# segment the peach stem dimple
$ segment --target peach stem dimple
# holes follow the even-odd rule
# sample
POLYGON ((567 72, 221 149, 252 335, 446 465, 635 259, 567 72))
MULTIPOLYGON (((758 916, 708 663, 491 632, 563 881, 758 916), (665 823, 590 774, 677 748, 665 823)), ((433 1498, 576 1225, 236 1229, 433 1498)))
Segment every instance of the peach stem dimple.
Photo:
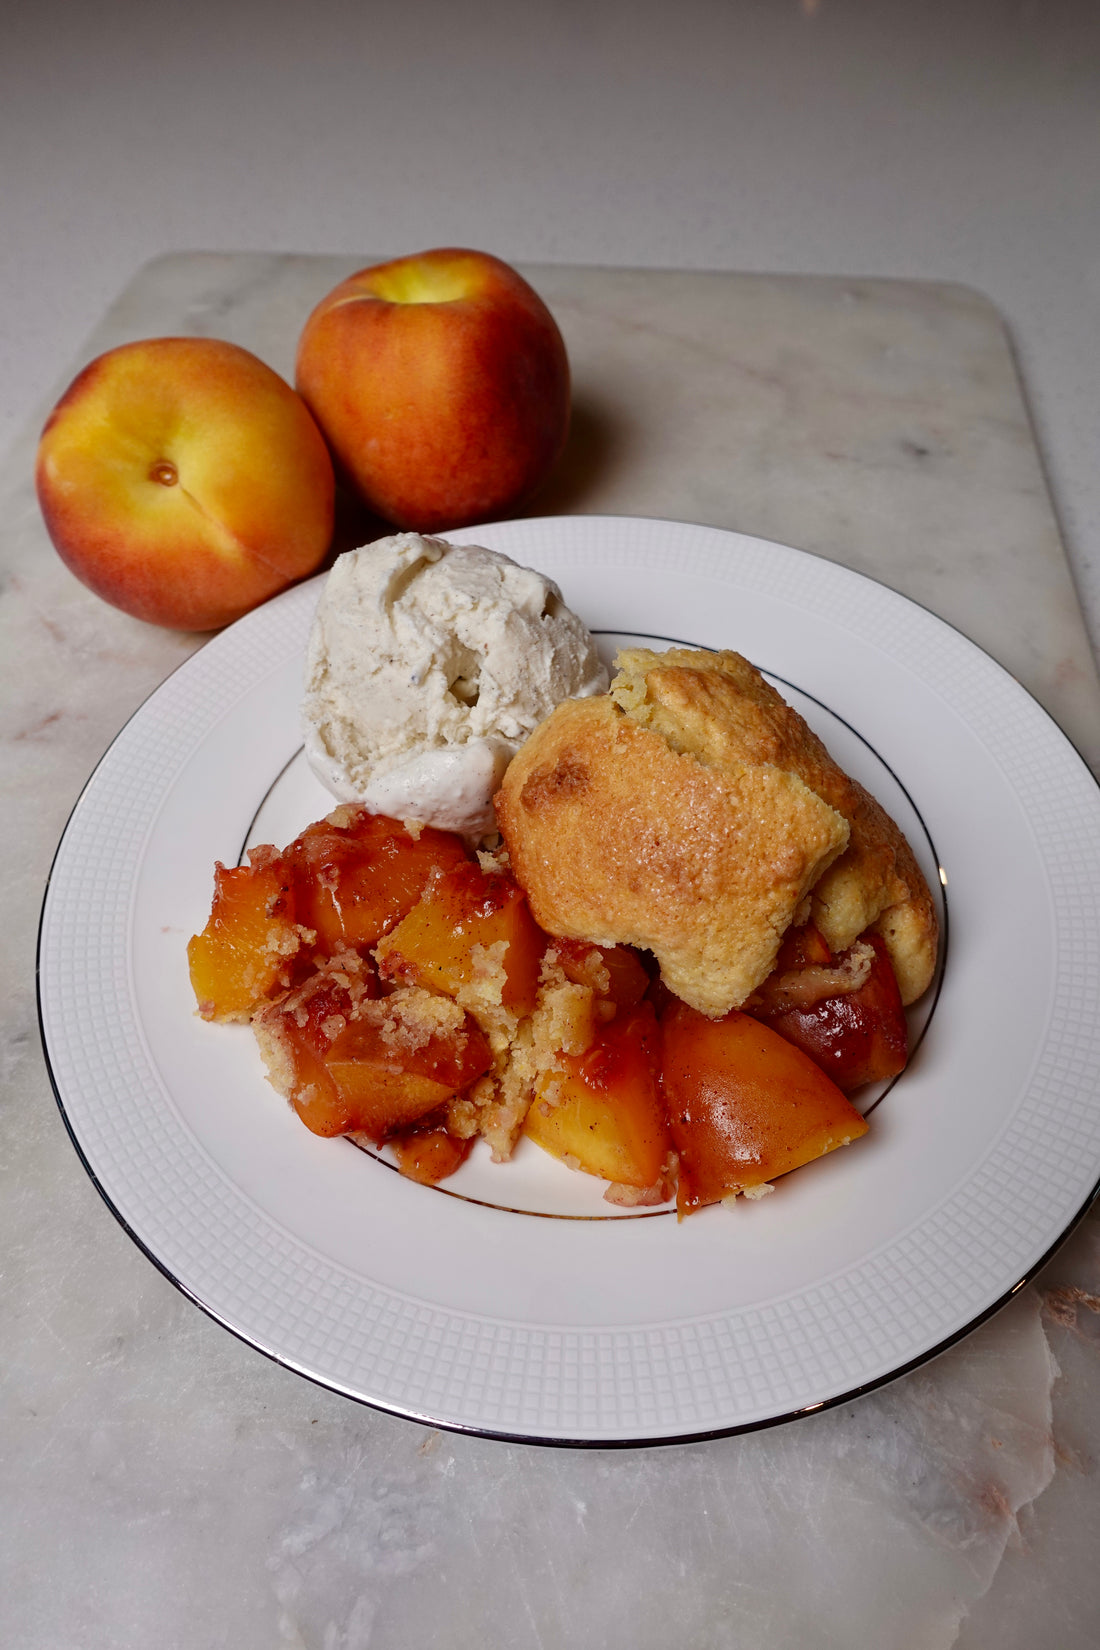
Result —
POLYGON ((157 460, 151 468, 149 474, 149 480, 165 486, 173 486, 178 484, 179 478, 178 470, 175 464, 168 460, 157 460))

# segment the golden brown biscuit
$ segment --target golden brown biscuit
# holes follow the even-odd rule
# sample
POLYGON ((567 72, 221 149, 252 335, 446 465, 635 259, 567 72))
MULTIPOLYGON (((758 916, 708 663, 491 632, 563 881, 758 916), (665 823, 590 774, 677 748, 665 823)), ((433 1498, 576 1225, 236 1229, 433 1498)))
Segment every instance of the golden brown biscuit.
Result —
POLYGON ((713 653, 675 649, 662 654, 640 649, 622 651, 616 661, 619 670, 610 694, 634 720, 661 733, 674 749, 688 751, 706 763, 771 763, 801 778, 815 793, 845 817, 851 829, 848 847, 814 886, 810 916, 834 952, 844 951, 869 926, 882 935, 889 951, 904 1003, 915 1001, 929 985, 935 968, 938 933, 933 899, 906 839, 879 803, 837 766, 818 737, 749 662, 732 651, 713 653))
POLYGON ((869 925, 884 936, 905 1003, 919 996, 933 976, 937 934, 931 896, 904 837, 873 798, 839 769, 807 725, 740 655, 674 649, 662 655, 640 649, 623 651, 609 697, 565 702, 537 729, 511 764, 496 800, 498 821, 537 919, 549 932, 607 943, 629 943, 654 951, 669 989, 712 1017, 742 1003, 771 970, 783 934, 810 893, 813 919, 834 951, 843 951, 869 925))
POLYGON ((539 923, 553 933, 607 944, 629 943, 654 951, 669 989, 704 1013, 718 1017, 744 1000, 771 970, 782 936, 808 891, 848 842, 848 823, 795 775, 769 764, 735 761, 711 763, 675 751, 663 737, 632 718, 609 696, 564 702, 533 734, 510 765, 496 800, 497 816, 519 878, 539 923))

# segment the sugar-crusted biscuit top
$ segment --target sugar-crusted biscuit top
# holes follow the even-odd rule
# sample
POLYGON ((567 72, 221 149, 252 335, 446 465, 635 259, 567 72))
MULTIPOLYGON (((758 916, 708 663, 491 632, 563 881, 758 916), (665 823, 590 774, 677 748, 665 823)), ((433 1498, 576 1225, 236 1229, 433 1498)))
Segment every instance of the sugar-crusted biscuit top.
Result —
POLYGON ((768 764, 710 763, 674 750, 661 735, 637 722, 609 697, 565 702, 537 729, 510 766, 496 801, 501 829, 536 918, 551 933, 608 944, 627 943, 653 951, 666 983, 676 995, 712 1017, 742 1002, 771 970, 783 932, 822 870, 843 850, 849 836, 846 821, 798 778, 768 764))
POLYGON ((847 848, 814 885, 810 916, 834 952, 843 952, 869 926, 882 935, 890 954, 904 1004, 917 1000, 933 979, 939 930, 931 895, 907 840, 879 802, 841 770, 808 725, 748 661, 733 651, 711 653, 676 649, 661 654, 639 649, 623 651, 616 660, 619 671, 610 692, 630 715, 661 732, 674 748, 691 751, 706 762, 770 762, 797 776, 849 821, 850 837, 847 848))
POLYGON ((498 820, 537 919, 549 932, 606 943, 630 943, 654 952, 668 988, 700 1011, 717 1017, 743 1002, 771 971, 782 935, 811 895, 811 916, 834 951, 843 951, 869 926, 883 934, 906 1002, 916 1000, 932 978, 936 951, 936 922, 930 894, 904 837, 875 800, 841 771, 803 720, 745 659, 733 652, 632 650, 620 653, 609 697, 565 702, 538 727, 509 767, 496 801, 498 820))

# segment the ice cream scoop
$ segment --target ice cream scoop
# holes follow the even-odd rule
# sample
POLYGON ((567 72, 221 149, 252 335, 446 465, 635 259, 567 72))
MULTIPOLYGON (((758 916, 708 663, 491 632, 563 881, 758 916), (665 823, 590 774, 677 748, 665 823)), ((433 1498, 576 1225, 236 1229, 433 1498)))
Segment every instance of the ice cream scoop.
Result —
POLYGON ((492 797, 509 762, 531 731, 564 699, 605 692, 609 679, 588 629, 568 607, 554 581, 484 547, 401 533, 339 556, 323 588, 309 641, 303 719, 306 755, 318 779, 340 801, 358 801, 377 812, 457 831, 475 842, 495 830, 492 797))

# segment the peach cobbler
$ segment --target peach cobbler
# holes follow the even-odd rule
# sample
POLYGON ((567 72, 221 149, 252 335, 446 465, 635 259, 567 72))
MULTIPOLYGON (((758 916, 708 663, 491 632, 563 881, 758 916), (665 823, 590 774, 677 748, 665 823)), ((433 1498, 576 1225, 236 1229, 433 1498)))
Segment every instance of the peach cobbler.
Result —
POLYGON ((865 1084, 897 1075, 908 1058, 904 1005, 927 986, 936 957, 930 895, 902 835, 869 795, 842 774, 793 710, 736 654, 626 653, 610 694, 561 704, 514 758, 495 802, 504 842, 495 852, 474 852, 460 835, 404 824, 346 803, 283 848, 257 847, 239 867, 217 867, 210 921, 188 946, 192 981, 203 1018, 250 1021, 271 1080, 313 1132, 389 1146, 403 1174, 435 1184, 456 1170, 479 1137, 502 1163, 525 1135, 570 1167, 605 1179, 609 1201, 635 1206, 676 1201, 679 1214, 740 1195, 761 1196, 778 1176, 862 1135, 868 1127, 847 1096, 865 1084))

